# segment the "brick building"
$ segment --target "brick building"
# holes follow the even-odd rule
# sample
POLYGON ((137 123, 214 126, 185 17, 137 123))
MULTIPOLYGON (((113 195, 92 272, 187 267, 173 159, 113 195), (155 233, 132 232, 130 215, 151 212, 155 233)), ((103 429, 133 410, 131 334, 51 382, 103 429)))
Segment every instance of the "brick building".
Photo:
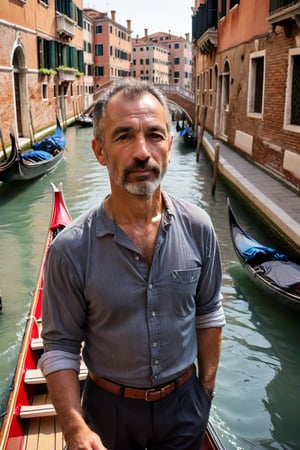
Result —
POLYGON ((82 0, 62 0, 55 2, 47 0, 32 0, 12 2, 8 0, 1 0, 0 23, 0 87, 2 95, 0 106, 0 123, 5 144, 9 144, 9 134, 11 126, 15 127, 17 136, 31 137, 33 127, 35 132, 55 123, 56 116, 65 121, 74 112, 74 101, 79 101, 82 94, 82 77, 78 77, 83 71, 82 7, 82 0))
POLYGON ((156 84, 168 84, 169 80, 169 56, 168 51, 164 46, 154 43, 146 38, 142 39, 137 38, 132 40, 132 58, 131 77, 149 81, 156 84))
POLYGON ((127 25, 126 27, 116 22, 116 12, 111 10, 111 17, 106 13, 99 12, 93 9, 85 9, 84 12, 89 18, 93 20, 94 28, 94 63, 95 67, 94 80, 96 89, 101 85, 116 78, 125 77, 130 75, 131 57, 132 46, 131 41, 131 21, 127 19, 127 25))
POLYGON ((236 150, 241 152, 275 176, 286 182, 295 189, 300 190, 300 4, 299 0, 203 0, 195 1, 192 33, 195 71, 196 115, 196 122, 199 123, 204 106, 207 110, 205 126, 214 135, 226 141, 236 150))
POLYGON ((192 84, 193 74, 192 76, 193 66, 192 45, 190 41, 190 37, 189 33, 186 33, 185 38, 173 35, 169 33, 160 32, 149 35, 148 36, 147 29, 145 29, 145 37, 142 38, 165 47, 169 53, 169 67, 168 84, 175 84, 182 88, 189 90, 192 90, 192 84))
POLYGON ((83 10, 83 39, 84 61, 84 76, 83 80, 84 86, 84 91, 83 110, 87 110, 93 102, 94 86, 94 27, 93 20, 85 14, 83 10))

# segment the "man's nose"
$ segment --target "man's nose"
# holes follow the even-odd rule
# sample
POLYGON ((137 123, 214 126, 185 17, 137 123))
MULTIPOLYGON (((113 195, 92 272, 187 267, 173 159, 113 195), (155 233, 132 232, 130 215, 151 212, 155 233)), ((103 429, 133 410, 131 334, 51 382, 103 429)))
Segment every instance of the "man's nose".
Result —
POLYGON ((141 134, 142 135, 138 135, 135 141, 134 146, 134 157, 135 157, 141 160, 144 160, 150 157, 150 153, 149 146, 147 142, 147 140, 145 136, 141 134))

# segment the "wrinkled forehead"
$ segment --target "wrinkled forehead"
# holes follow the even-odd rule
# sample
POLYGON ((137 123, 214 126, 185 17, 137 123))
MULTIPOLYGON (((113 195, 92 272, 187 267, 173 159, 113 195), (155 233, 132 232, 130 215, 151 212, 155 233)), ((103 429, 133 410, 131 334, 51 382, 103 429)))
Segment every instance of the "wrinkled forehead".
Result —
POLYGON ((141 119, 145 120, 149 119, 158 120, 166 124, 167 119, 163 105, 150 93, 145 93, 145 94, 133 97, 132 96, 128 97, 121 92, 117 92, 108 102, 106 110, 107 118, 114 122, 120 120, 141 119))

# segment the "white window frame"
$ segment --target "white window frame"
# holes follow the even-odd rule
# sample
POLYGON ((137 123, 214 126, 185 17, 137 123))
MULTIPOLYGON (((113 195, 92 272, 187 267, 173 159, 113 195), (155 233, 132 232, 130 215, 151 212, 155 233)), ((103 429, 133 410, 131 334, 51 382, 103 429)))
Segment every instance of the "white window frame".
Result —
POLYGON ((259 118, 259 119, 263 118, 264 110, 265 85, 266 52, 267 51, 263 50, 262 51, 254 52, 250 54, 249 67, 248 89, 247 108, 247 117, 259 118), (254 112, 254 106, 253 108, 254 103, 255 91, 255 78, 256 74, 254 60, 263 57, 264 59, 264 76, 263 81, 262 104, 262 108, 261 113, 254 112))
POLYGON ((42 101, 44 102, 48 101, 49 93, 48 83, 46 82, 41 84, 42 94, 42 101), (45 90, 45 94, 46 94, 44 97, 44 88, 45 90))
POLYGON ((284 119, 284 123, 283 127, 285 130, 300 133, 300 126, 289 123, 291 122, 291 108, 292 92, 293 70, 294 66, 293 62, 293 56, 300 55, 300 48, 289 49, 289 55, 287 75, 286 86, 285 104, 284 119))

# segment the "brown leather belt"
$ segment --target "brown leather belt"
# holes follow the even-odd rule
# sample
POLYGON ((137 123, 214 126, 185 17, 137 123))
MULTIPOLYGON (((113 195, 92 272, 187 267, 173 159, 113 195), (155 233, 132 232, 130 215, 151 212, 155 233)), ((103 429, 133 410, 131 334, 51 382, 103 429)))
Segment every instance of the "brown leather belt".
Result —
POLYGON ((134 399, 144 400, 150 402, 156 401, 161 399, 167 396, 177 388, 181 386, 189 379, 192 374, 194 365, 192 365, 177 379, 165 385, 156 388, 144 389, 133 388, 124 386, 114 383, 91 372, 89 372, 89 376, 94 383, 101 388, 117 396, 134 399))

